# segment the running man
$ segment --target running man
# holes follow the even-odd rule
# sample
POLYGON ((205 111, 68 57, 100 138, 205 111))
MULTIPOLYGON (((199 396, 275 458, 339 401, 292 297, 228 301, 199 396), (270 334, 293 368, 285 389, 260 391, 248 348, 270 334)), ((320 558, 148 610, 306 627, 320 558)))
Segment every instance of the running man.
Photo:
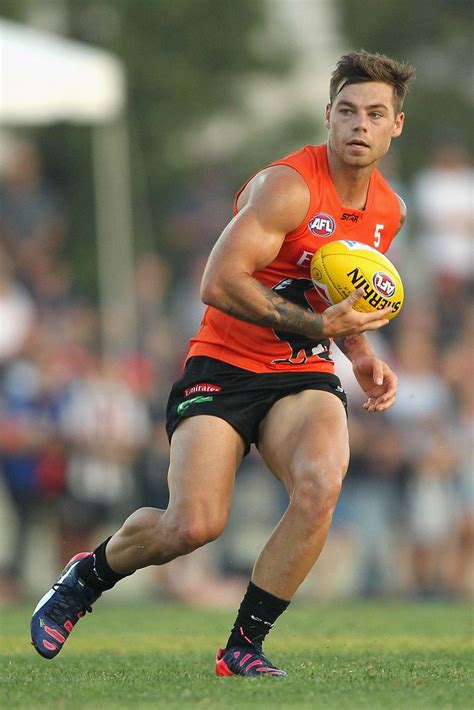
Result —
POLYGON ((222 676, 287 675, 264 656, 261 644, 317 560, 323 548, 349 460, 345 393, 335 372, 330 353, 333 339, 351 361, 354 373, 367 398, 364 407, 369 413, 386 411, 396 397, 396 375, 374 353, 364 333, 386 326, 389 309, 370 314, 358 312, 352 307, 363 294, 359 289, 339 304, 327 308, 311 286, 309 267, 312 255, 327 241, 345 239, 358 240, 385 252, 404 221, 405 206, 376 169, 379 162, 404 127, 402 104, 415 70, 388 57, 363 51, 342 55, 330 80, 330 99, 325 112, 327 144, 306 147, 263 168, 240 189, 235 200, 234 216, 212 249, 202 280, 201 297, 207 306, 199 332, 191 343, 184 374, 172 387, 167 409, 167 429, 170 440, 169 501, 168 509, 142 508, 134 512, 116 533, 91 552, 77 554, 35 608, 31 624, 33 646, 44 658, 56 657, 76 623, 102 594, 137 569, 166 563, 217 538, 226 526, 233 494, 236 470, 253 442, 266 465, 283 484, 289 495, 288 507, 259 556, 227 642, 217 653, 216 674, 222 676))

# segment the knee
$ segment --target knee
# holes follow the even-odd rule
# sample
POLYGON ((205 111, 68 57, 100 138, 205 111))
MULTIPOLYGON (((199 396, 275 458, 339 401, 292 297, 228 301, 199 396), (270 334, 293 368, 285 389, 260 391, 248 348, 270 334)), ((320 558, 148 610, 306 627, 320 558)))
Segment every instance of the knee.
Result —
POLYGON ((209 519, 191 519, 184 517, 177 521, 174 533, 174 539, 178 554, 187 554, 200 547, 218 538, 222 533, 225 527, 225 520, 218 518, 213 520, 209 519))
POLYGON ((291 497, 292 503, 298 507, 300 513, 307 516, 311 519, 320 519, 332 515, 341 491, 342 483, 348 464, 338 462, 334 460, 315 460, 302 465, 294 475, 294 485, 291 497))

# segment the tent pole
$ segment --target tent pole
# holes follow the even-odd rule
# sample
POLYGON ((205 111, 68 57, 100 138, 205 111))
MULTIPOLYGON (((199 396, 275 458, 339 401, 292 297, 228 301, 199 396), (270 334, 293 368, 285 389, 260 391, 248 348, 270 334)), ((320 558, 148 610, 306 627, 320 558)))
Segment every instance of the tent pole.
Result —
POLYGON ((123 116, 112 124, 93 127, 93 159, 96 209, 97 253, 102 345, 102 356, 105 361, 115 360, 135 351, 137 346, 136 303, 134 284, 134 263, 128 134, 125 118, 123 116))

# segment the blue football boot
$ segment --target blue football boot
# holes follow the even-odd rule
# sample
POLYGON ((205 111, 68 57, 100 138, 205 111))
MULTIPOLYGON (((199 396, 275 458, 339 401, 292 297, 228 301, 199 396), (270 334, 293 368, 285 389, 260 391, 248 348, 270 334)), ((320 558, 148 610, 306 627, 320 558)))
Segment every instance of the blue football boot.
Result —
POLYGON ((39 601, 34 611, 31 621, 31 634, 32 644, 39 654, 47 659, 52 659, 59 653, 78 620, 84 616, 86 612, 92 612, 92 605, 101 595, 89 587, 79 578, 77 569, 79 561, 93 553, 84 552, 76 555, 69 561, 57 581, 52 587, 39 601))

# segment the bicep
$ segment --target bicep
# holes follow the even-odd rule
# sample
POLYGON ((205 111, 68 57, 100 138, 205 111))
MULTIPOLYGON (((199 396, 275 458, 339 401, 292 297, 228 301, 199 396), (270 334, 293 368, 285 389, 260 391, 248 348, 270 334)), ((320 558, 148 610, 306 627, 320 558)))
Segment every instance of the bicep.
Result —
POLYGON ((275 259, 283 243, 286 234, 296 228, 304 220, 309 204, 309 192, 305 182, 297 172, 285 166, 277 166, 263 171, 255 177, 247 200, 238 213, 227 226, 216 243, 211 253, 206 269, 207 275, 215 273, 250 274, 263 268, 275 259))
POLYGON ((249 206, 237 214, 223 232, 212 251, 206 268, 207 272, 218 270, 223 272, 242 273, 251 274, 263 268, 277 257, 286 233, 276 225, 268 224, 262 220, 257 210, 249 206))

